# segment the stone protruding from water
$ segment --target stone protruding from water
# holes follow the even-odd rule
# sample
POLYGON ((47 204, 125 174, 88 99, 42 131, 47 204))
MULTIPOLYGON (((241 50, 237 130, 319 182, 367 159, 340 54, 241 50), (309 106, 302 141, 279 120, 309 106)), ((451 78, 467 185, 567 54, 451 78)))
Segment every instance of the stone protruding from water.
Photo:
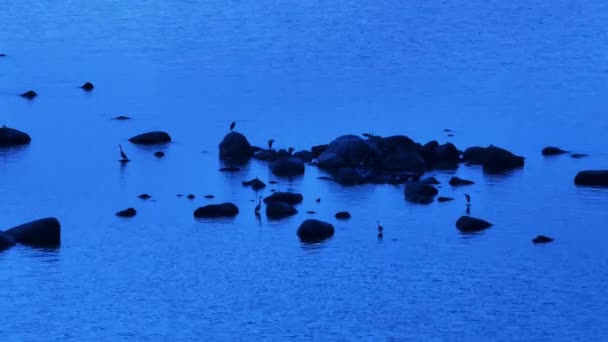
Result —
POLYGON ((0 147, 7 147, 23 145, 29 144, 31 142, 31 138, 28 134, 18 130, 4 126, 0 127, 0 147))
POLYGON ((225 203, 209 205, 197 208, 194 212, 194 218, 209 218, 230 217, 234 217, 239 213, 239 209, 236 205, 232 203, 227 202, 225 203))
POLYGON ((298 213, 297 209, 295 209, 291 204, 284 202, 278 201, 269 202, 266 206, 266 216, 270 219, 280 219, 292 216, 298 213))
POLYGON ((322 221, 314 219, 307 219, 301 224, 297 230, 297 236, 304 242, 311 242, 309 243, 320 242, 334 235, 334 228, 332 224, 322 221))
POLYGON ((303 201, 303 197, 302 195, 298 193, 286 192, 274 192, 273 194, 265 198, 264 198, 263 202, 265 203, 278 202, 283 202, 288 203, 294 205, 302 202, 303 201))
POLYGON ((544 156, 553 156, 562 154, 569 153, 568 151, 555 147, 550 146, 542 149, 541 154, 544 156))
POLYGON ((498 173, 508 171, 514 169, 524 167, 524 158, 516 155, 504 149, 492 145, 484 148, 482 147, 471 147, 465 150, 463 154, 463 160, 472 164, 478 164, 482 165, 484 172, 493 173, 498 173))
POLYGON ((16 242, 22 244, 40 247, 58 247, 61 243, 61 227, 59 222, 56 218, 48 217, 20 225, 12 228, 4 232, 5 235, 11 238, 16 242))
POLYGON ((468 216, 462 216, 457 220, 456 225, 457 229, 463 232, 478 232, 486 229, 492 226, 492 224, 484 220, 468 216))
POLYGON ((241 162, 245 162, 249 160, 252 156, 254 151, 252 147, 247 139, 243 134, 233 131, 227 134, 223 139, 219 145, 219 155, 221 160, 241 162))
POLYGON ((35 97, 39 95, 34 91, 33 90, 29 90, 29 91, 23 93, 18 96, 20 96, 27 99, 31 100, 35 98, 35 97))
POLYGON ((116 216, 120 217, 129 218, 136 216, 136 210, 133 208, 128 208, 124 210, 122 210, 116 213, 116 216))
POLYGON ((88 82, 84 83, 81 87, 82 89, 86 91, 90 91, 94 89, 94 85, 90 82, 88 82))
POLYGON ((406 200, 409 202, 424 204, 427 204, 433 202, 434 198, 438 193, 438 190, 432 185, 419 182, 410 182, 406 183, 404 192, 406 200))
POLYGON ((532 241, 534 244, 538 244, 547 243, 554 241, 554 239, 543 235, 539 235, 532 240, 532 241))
POLYGON ((129 139, 129 141, 135 144, 149 145, 158 144, 163 144, 171 142, 171 138, 169 134, 163 131, 153 131, 137 135, 129 139))
POLYGON ((575 185, 592 186, 608 186, 608 170, 587 170, 579 172, 575 177, 574 180, 575 185))

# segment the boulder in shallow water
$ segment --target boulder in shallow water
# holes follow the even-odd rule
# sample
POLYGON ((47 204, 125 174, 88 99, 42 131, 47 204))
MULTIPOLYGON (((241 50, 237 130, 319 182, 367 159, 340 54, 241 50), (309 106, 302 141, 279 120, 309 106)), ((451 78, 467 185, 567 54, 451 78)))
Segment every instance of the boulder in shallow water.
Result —
POLYGON ((0 252, 9 248, 15 245, 15 241, 9 236, 4 233, 5 232, 0 231, 0 252))
POLYGON ((343 220, 347 220, 351 218, 351 214, 347 211, 340 211, 335 214, 335 218, 338 219, 343 220))
POLYGON ((575 185, 596 186, 608 186, 608 170, 585 170, 587 171, 582 171, 578 173, 575 177, 574 181, 575 185))
POLYGON ((278 201, 274 201, 266 204, 266 216, 270 219, 280 219, 292 216, 298 213, 298 212, 291 204, 283 202, 278 201))
POLYGON ((296 204, 300 203, 304 200, 302 195, 298 193, 284 192, 274 192, 273 194, 265 198, 264 198, 263 202, 265 203, 269 203, 277 201, 280 202, 285 202, 293 205, 296 204))
POLYGON ((548 243, 554 241, 554 239, 543 235, 539 235, 533 239, 532 242, 535 244, 548 243))
POLYGON ((94 89, 94 85, 90 82, 85 82, 81 87, 82 89, 86 91, 90 91, 94 89))
POLYGON ((300 225, 297 231, 297 235, 302 241, 307 242, 319 242, 324 240, 334 235, 334 227, 329 223, 323 221, 312 219, 307 219, 300 225))
POLYGON ((253 154, 253 149, 246 137, 243 134, 233 131, 227 134, 220 143, 219 148, 220 159, 224 160, 231 161, 245 162, 249 160, 253 154))
POLYGON ((239 209, 236 205, 232 203, 227 202, 221 204, 209 205, 202 207, 197 208, 194 212, 194 218, 207 218, 230 217, 234 217, 239 213, 239 209))
POLYGON ((431 203, 436 195, 438 194, 438 190, 432 185, 419 182, 410 182, 405 184, 405 197, 407 201, 415 203, 426 204, 431 203))
POLYGON ((463 232, 476 232, 484 230, 492 226, 492 224, 484 220, 468 216, 462 216, 457 220, 456 225, 457 229, 463 232))
POLYGON ((454 176, 450 179, 449 184, 453 186, 470 185, 474 184, 474 182, 473 181, 459 178, 459 177, 454 176))
POLYGON ((19 95, 20 96, 27 99, 31 99, 30 100, 34 98, 39 95, 35 92, 36 91, 30 90, 26 92, 19 95))
POLYGON ((498 173, 508 171, 512 169, 524 167, 524 158, 520 156, 517 156, 510 152, 504 149, 492 145, 486 148, 478 147, 472 147, 467 149, 463 154, 463 160, 471 163, 472 164, 482 164, 484 172, 493 173, 498 173))
POLYGON ((283 157, 274 161, 271 165, 271 169, 272 173, 278 176, 288 177, 295 176, 303 175, 305 171, 305 167, 304 163, 301 159, 293 157, 283 157))
POLYGON ((133 137, 128 140, 135 144, 149 145, 156 144, 162 144, 171 142, 171 138, 169 134, 163 131, 152 131, 154 132, 149 132, 138 135, 133 137))
POLYGON ((549 146, 551 147, 546 147, 542 149, 541 154, 544 156, 553 156, 568 153, 568 151, 563 150, 557 147, 553 147, 549 146))
POLYGON ((256 191, 260 190, 266 187, 266 184, 257 178, 247 181, 242 182, 242 185, 245 186, 251 186, 252 189, 256 191))
POLYGON ((6 127, 5 125, 0 128, 0 147, 7 147, 23 145, 29 144, 32 141, 29 135, 25 133, 15 129, 6 127))
POLYGON ((331 142, 327 148, 317 158, 319 167, 329 169, 333 169, 343 167, 374 166, 381 160, 381 153, 376 146, 355 135, 344 135, 331 142))
POLYGON ((26 223, 8 230, 3 233, 12 238, 15 242, 23 244, 41 247, 55 247, 60 245, 61 241, 60 222, 55 218, 49 217, 26 223))
POLYGON ((124 210, 122 210, 116 213, 116 216, 128 218, 133 217, 136 215, 136 210, 133 208, 128 208, 124 210))

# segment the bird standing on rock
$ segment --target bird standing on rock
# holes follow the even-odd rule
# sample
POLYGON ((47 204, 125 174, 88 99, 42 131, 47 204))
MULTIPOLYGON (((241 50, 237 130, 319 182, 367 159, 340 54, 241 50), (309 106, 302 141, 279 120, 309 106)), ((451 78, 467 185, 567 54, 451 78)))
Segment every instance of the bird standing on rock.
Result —
POLYGON ((236 122, 232 122, 230 126, 230 131, 233 131, 234 127, 235 129, 236 122))
POLYGON ((470 201, 471 199, 470 195, 465 193, 464 195, 467 203, 467 207, 468 206, 470 205, 470 201))

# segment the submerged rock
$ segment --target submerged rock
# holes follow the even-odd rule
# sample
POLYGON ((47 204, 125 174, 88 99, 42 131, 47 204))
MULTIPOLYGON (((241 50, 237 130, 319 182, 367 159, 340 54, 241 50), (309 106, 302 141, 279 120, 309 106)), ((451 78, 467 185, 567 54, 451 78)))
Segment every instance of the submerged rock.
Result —
POLYGON ((438 190, 432 185, 418 182, 409 182, 411 183, 406 183, 404 193, 405 191, 405 197, 407 201, 415 203, 426 204, 431 203, 436 195, 438 194, 438 190))
POLYGON ((7 147, 23 145, 29 144, 32 141, 29 135, 25 133, 15 129, 6 127, 5 125, 0 128, 0 147, 7 147))
POLYGON ((26 92, 19 95, 20 96, 27 99, 31 99, 30 100, 34 98, 39 95, 35 92, 36 91, 30 90, 26 92))
POLYGON ((568 153, 568 151, 563 150, 557 147, 546 147, 542 149, 541 154, 544 156, 553 156, 568 153))
POLYGON ((247 181, 242 182, 242 185, 245 186, 251 186, 252 189, 256 191, 260 190, 266 187, 266 184, 257 178, 247 181))
POLYGON ((351 218, 351 214, 349 212, 345 211, 340 211, 335 214, 335 218, 338 219, 343 220, 347 220, 351 218))
POLYGON ((130 208, 123 210, 116 213, 116 216, 120 217, 124 217, 128 218, 136 216, 136 210, 133 208, 130 208))
POLYGON ((48 217, 20 225, 5 231, 4 234, 19 243, 33 246, 44 247, 55 247, 61 245, 61 229, 59 221, 56 218, 48 217))
POLYGON ((133 137, 128 140, 135 144, 141 144, 145 145, 156 144, 162 144, 171 142, 171 138, 169 134, 163 131, 152 131, 154 132, 149 132, 138 135, 133 137))
POLYGON ((333 169, 342 167, 363 166, 372 166, 377 164, 381 159, 381 152, 372 144, 355 135, 344 135, 332 141, 326 149, 317 158, 319 167, 329 169, 333 169))
POLYGON ((139 194, 138 198, 146 200, 146 199, 150 199, 152 196, 148 194, 145 193, 140 195, 139 194))
POLYGON ((469 180, 459 178, 455 176, 450 179, 449 184, 453 186, 467 185, 471 185, 475 183, 474 182, 469 180))
POLYGON ((220 159, 224 160, 233 161, 244 162, 248 160, 252 157, 254 151, 253 151, 252 147, 247 139, 243 134, 233 131, 227 134, 220 143, 219 148, 220 159))
POLYGON ((537 237, 532 240, 532 241, 534 244, 547 243, 554 241, 554 239, 543 235, 538 235, 537 237))
POLYGON ((456 225, 457 229, 463 232, 476 232, 484 230, 492 226, 492 224, 484 220, 467 216, 462 216, 457 220, 456 225))
POLYGON ((582 171, 578 173, 575 177, 574 181, 575 185, 598 186, 608 186, 608 170, 585 170, 587 171, 582 171))
POLYGON ((296 204, 300 203, 304 200, 302 195, 298 193, 284 192, 274 192, 273 194, 263 199, 264 203, 279 202, 283 202, 288 203, 293 205, 296 204))
POLYGON ((454 200, 453 198, 449 197, 438 197, 437 200, 439 202, 446 202, 454 200))
POLYGON ((209 205, 202 207, 197 208, 194 212, 194 218, 207 218, 228 217, 232 217, 236 216, 239 212, 238 208, 235 204, 227 202, 228 203, 217 204, 213 205, 209 205))
POLYGON ((297 231, 297 235, 302 241, 307 242, 319 242, 324 240, 334 235, 334 227, 329 223, 322 221, 314 219, 307 219, 300 225, 297 231))
POLYGON ((133 118, 127 116, 121 115, 115 117, 112 119, 117 120, 129 120, 133 118))
POLYGON ((572 158, 577 159, 583 158, 588 156, 588 154, 578 153, 572 153, 571 156, 572 158))
POLYGON ((292 216, 299 212, 290 204, 285 202, 276 201, 272 201, 274 202, 269 202, 266 206, 266 216, 270 219, 280 219, 292 216))
POLYGON ((161 151, 156 151, 158 152, 154 152, 154 156, 158 158, 161 158, 165 156, 165 153, 161 151))
POLYGON ((305 171, 305 167, 304 163, 301 159, 293 157, 283 157, 278 159, 271 164, 271 172, 277 176, 281 176, 286 177, 303 175, 305 171))

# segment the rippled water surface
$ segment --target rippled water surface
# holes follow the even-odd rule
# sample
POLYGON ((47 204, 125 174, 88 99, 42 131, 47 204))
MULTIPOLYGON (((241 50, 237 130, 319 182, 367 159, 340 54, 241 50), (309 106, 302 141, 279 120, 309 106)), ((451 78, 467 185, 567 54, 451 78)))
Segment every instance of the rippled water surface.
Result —
POLYGON ((28 132, 34 140, 25 148, 0 150, 0 225, 3 229, 45 216, 57 216, 62 224, 62 247, 53 251, 18 246, 0 253, 0 337, 3 341, 102 340, 385 340, 608 340, 607 246, 608 190, 574 187, 572 180, 578 170, 608 167, 606 143, 608 96, 608 5, 603 1, 344 1, 159 1, 68 1, 10 0, 0 3, 0 62, 0 123, 28 132), (253 144, 262 145, 271 137, 278 147, 310 148, 346 133, 405 134, 418 141, 451 141, 459 147, 496 144, 526 157, 525 169, 501 176, 484 175, 479 168, 462 166, 456 172, 432 172, 443 184, 440 194, 457 198, 454 202, 417 205, 404 202, 402 187, 370 185, 346 188, 316 178, 324 173, 308 166, 304 177, 290 180, 273 177, 265 163, 253 161, 237 174, 219 173, 218 146, 233 120, 253 144), (261 191, 267 196, 271 189, 300 191, 305 196, 298 215, 282 221, 256 220, 252 212, 258 195, 240 182, 256 177, 280 182, 261 191), (333 222, 336 236, 320 245, 300 244, 295 233, 298 224, 309 216, 333 222), (126 141, 133 135, 156 128, 168 131, 175 141, 162 149, 168 154, 162 160, 126 141), (491 221, 496 225, 482 234, 460 235, 454 221, 464 213, 464 191, 472 195, 471 214, 491 221), (196 207, 231 200, 242 212, 232 220, 196 221, 191 214, 196 207), (587 158, 541 158, 540 149, 550 144, 591 155, 587 158), (467 189, 450 187, 446 182, 454 174, 477 182, 467 189), (557 238, 553 244, 535 247, 530 240, 539 233, 557 238), (122 143, 132 162, 122 168, 118 162, 117 144, 122 143), (114 212, 132 206, 139 214, 128 220, 116 218, 114 212), (31 88, 41 95, 31 102, 15 95, 31 88), (354 218, 336 222, 333 213, 348 209, 354 218), (376 220, 385 226, 384 241, 376 240, 376 220), (77 87, 90 79, 97 87, 87 94, 77 87), (154 197, 146 202, 136 197, 145 191, 154 197), (110 120, 117 115, 133 116, 131 121, 110 120), (449 139, 442 129, 452 128, 456 135, 449 139), (195 193, 194 201, 175 195, 195 193))

